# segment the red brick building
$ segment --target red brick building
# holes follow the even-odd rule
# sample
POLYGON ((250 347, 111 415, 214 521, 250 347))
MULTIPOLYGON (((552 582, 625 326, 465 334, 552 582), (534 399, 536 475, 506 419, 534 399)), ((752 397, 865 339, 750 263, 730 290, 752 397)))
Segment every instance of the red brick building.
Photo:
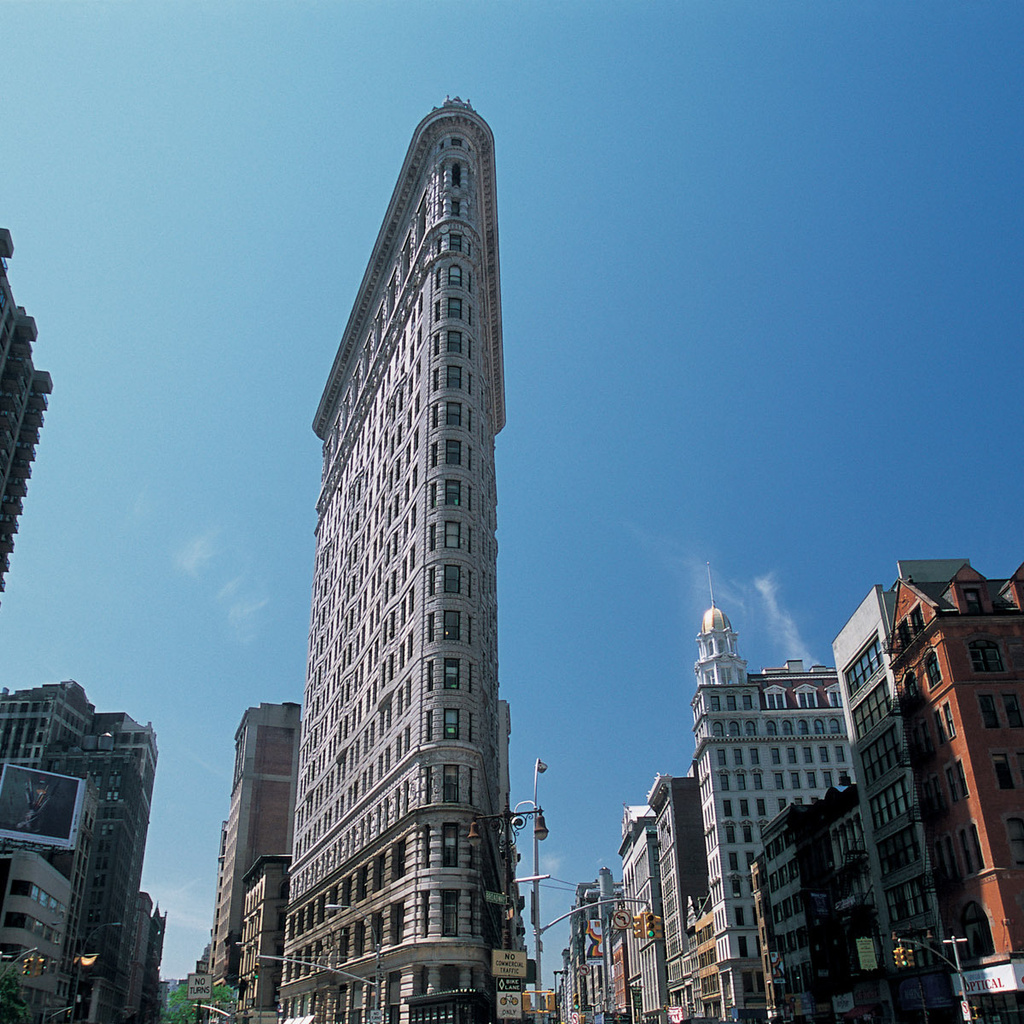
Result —
POLYGON ((945 583, 920 582, 906 576, 898 581, 890 652, 928 845, 944 935, 920 938, 953 959, 953 945, 940 941, 958 935, 967 991, 971 998, 998 991, 998 1003, 983 1008, 1016 1020, 1024 1003, 1024 820, 1024 564, 1007 579, 986 579, 964 560, 945 583))

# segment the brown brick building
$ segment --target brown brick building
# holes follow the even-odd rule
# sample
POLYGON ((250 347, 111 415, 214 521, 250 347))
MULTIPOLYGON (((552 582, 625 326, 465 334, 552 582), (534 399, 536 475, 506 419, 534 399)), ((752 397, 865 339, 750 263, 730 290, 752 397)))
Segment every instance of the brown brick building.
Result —
POLYGON ((987 579, 963 560, 945 583, 915 582, 911 574, 898 580, 890 653, 932 865, 943 935, 919 938, 952 959, 953 946, 940 940, 958 937, 968 996, 996 1002, 982 1011, 1007 1014, 1014 1020, 1024 1004, 1024 771, 1024 564, 1007 579, 987 579))

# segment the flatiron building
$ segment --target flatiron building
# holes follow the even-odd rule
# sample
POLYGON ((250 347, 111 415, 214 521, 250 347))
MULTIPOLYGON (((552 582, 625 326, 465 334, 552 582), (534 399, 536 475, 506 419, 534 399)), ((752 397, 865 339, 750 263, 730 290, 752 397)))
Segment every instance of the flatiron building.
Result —
POLYGON ((317 507, 316 549, 282 985, 283 1018, 352 1023, 436 1019, 485 1020, 491 995, 490 950, 500 944, 506 911, 484 895, 503 888, 496 844, 472 848, 466 836, 474 816, 501 812, 507 798, 508 708, 498 699, 494 440, 505 421, 494 141, 489 127, 468 103, 455 99, 434 110, 416 128, 317 410, 313 428, 323 443, 323 475, 317 507))

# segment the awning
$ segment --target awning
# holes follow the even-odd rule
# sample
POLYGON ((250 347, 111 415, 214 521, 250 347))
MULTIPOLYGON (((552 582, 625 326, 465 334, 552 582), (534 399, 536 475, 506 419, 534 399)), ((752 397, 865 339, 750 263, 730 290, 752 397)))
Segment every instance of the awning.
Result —
POLYGON ((879 1003, 873 1004, 862 1004, 855 1006, 850 1010, 844 1013, 843 1017, 850 1020, 878 1015, 881 1008, 879 1003))

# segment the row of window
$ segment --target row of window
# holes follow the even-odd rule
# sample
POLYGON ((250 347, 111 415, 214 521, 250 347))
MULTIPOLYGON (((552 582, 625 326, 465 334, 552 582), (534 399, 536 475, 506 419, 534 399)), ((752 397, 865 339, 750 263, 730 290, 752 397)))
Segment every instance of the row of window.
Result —
MULTIPOLYGON (((752 736, 758 735, 757 719, 743 721, 742 729, 739 721, 733 720, 726 723, 718 721, 712 723, 712 735, 716 737, 737 737, 741 735, 752 736)), ((786 719, 781 722, 781 736, 812 735, 812 725, 805 719, 798 719, 795 730, 793 720, 786 719)), ((836 736, 842 732, 839 719, 833 718, 827 721, 827 732, 836 736)), ((826 732, 826 722, 821 718, 813 720, 813 734, 823 736, 826 732)), ((779 723, 770 719, 765 726, 766 735, 771 736, 780 735, 779 723)))
POLYGON ((460 320, 465 319, 469 326, 473 326, 473 310, 471 304, 456 296, 448 296, 444 304, 441 299, 435 300, 433 318, 435 323, 442 319, 442 310, 446 318, 460 320))
MULTIPOLYGON (((814 749, 810 744, 801 748, 793 747, 786 747, 786 761, 790 764, 797 764, 800 759, 799 753, 802 749, 802 761, 806 764, 814 763, 814 749)), ((760 750, 754 746, 745 752, 751 766, 760 765, 760 750)), ((743 766, 745 762, 744 747, 733 748, 733 766, 743 766)), ((818 760, 822 763, 831 763, 831 754, 828 746, 821 744, 818 748, 818 760)), ((769 752, 772 765, 782 765, 782 748, 772 747, 769 752)), ((721 767, 728 766, 728 751, 722 747, 716 750, 717 765, 721 767)), ((842 763, 846 761, 846 747, 837 744, 834 748, 835 760, 842 763)))
POLYGON ((441 367, 435 367, 432 376, 433 391, 442 386, 452 389, 463 389, 465 380, 465 387, 469 394, 472 394, 472 373, 464 372, 464 368, 458 364, 447 364, 444 368, 444 384, 442 385, 441 367))

